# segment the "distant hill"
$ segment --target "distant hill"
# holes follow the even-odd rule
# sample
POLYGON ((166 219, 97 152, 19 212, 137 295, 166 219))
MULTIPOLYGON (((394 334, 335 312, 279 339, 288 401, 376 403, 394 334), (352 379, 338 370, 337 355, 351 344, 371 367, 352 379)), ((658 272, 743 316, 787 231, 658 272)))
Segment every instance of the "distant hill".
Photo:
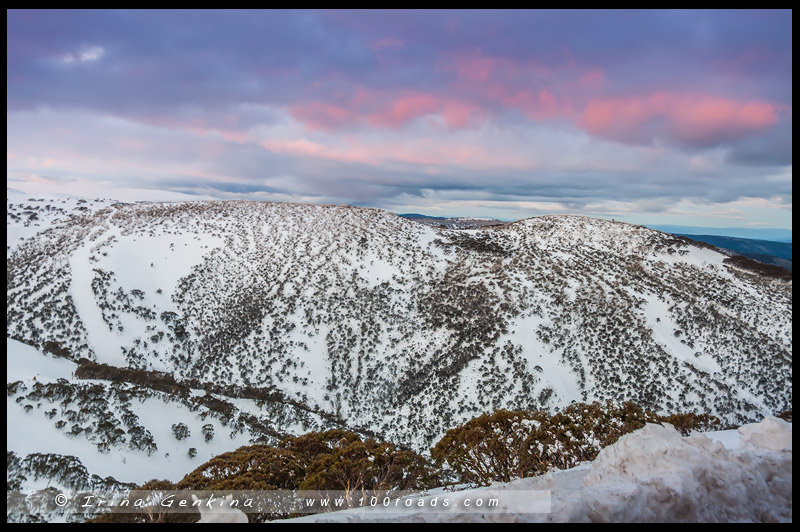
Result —
POLYGON ((491 218, 471 217, 435 217, 414 213, 409 214, 399 214, 401 217, 430 226, 451 229, 476 229, 487 226, 502 225, 508 222, 491 218))
POLYGON ((668 233, 692 236, 703 236, 707 235, 718 236, 723 236, 744 239, 765 240, 775 242, 791 243, 792 239, 792 231, 789 229, 767 228, 719 228, 692 226, 670 225, 647 225, 647 227, 668 233))
POLYGON ((444 220, 448 218, 444 217, 438 217, 425 215, 417 213, 407 213, 405 214, 397 214, 400 216, 406 218, 412 219, 421 218, 427 219, 444 220))
POLYGON ((768 264, 780 266, 792 272, 792 243, 750 239, 713 235, 693 235, 677 234, 677 236, 685 236, 693 240, 708 243, 722 249, 727 250, 739 255, 768 264))

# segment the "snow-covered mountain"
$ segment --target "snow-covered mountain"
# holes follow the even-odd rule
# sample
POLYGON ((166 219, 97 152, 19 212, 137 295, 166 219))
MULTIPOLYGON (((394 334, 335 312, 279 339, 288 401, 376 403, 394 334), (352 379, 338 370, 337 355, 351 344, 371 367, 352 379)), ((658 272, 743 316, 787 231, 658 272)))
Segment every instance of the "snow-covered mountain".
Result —
POLYGON ((213 455, 254 440, 274 441, 283 435, 341 426, 424 451, 449 428, 494 409, 555 409, 576 400, 631 400, 658 412, 695 411, 713 413, 732 423, 750 422, 792 407, 792 282, 735 265, 719 252, 644 227, 583 217, 547 216, 475 230, 451 230, 425 226, 381 210, 350 207, 248 202, 119 203, 68 198, 30 199, 10 191, 7 200, 7 297, 9 468, 22 485, 36 485, 35 478, 56 482, 47 462, 75 455, 86 470, 70 481, 89 485, 111 475, 118 482, 140 482, 153 477, 177 479, 213 455))

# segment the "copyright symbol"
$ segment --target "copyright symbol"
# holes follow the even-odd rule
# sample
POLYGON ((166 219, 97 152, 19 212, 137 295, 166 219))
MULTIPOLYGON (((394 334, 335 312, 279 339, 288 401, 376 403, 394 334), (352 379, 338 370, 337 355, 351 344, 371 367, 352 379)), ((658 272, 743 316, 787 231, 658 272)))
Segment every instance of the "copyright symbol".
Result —
POLYGON ((62 494, 59 494, 55 496, 55 504, 60 507, 63 507, 67 505, 68 501, 68 499, 66 495, 62 494))

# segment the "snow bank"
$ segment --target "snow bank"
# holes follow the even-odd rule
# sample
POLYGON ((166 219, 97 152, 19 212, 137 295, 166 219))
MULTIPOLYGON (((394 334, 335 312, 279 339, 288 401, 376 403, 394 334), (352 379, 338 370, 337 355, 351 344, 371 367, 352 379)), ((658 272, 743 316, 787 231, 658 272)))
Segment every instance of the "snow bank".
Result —
MULTIPOLYGON (((739 447, 728 448, 719 441, 698 432, 684 438, 670 425, 650 424, 602 450, 594 462, 572 469, 480 489, 458 492, 462 497, 467 494, 476 498, 488 493, 503 498, 503 491, 509 492, 509 499, 515 501, 515 506, 477 514, 451 511, 446 514, 412 511, 402 516, 360 511, 347 511, 304 517, 303 521, 463 521, 499 522, 520 521, 581 522, 659 522, 792 522, 792 458, 791 445, 792 425, 777 418, 769 417, 760 423, 742 426, 739 430, 739 447), (525 503, 517 503, 519 490, 550 490, 552 512, 533 514, 525 503)), ((723 439, 729 446, 737 440, 726 434, 723 439)))
POLYGON ((683 438, 669 425, 650 425, 621 439, 615 444, 601 451, 583 482, 583 487, 579 494, 580 504, 573 504, 571 494, 563 498, 564 503, 556 511, 563 510, 570 520, 611 521, 681 521, 686 522, 791 521, 791 424, 775 418, 769 418, 758 424, 746 425, 739 430, 743 444, 747 441, 747 434, 757 435, 749 444, 732 450, 700 433, 683 438), (777 442, 785 442, 788 433, 788 449, 779 446, 777 442))
POLYGON ((740 436, 742 445, 753 448, 760 449, 766 449, 774 451, 788 450, 792 451, 792 425, 777 417, 770 416, 764 419, 761 423, 744 425, 738 429, 740 436))

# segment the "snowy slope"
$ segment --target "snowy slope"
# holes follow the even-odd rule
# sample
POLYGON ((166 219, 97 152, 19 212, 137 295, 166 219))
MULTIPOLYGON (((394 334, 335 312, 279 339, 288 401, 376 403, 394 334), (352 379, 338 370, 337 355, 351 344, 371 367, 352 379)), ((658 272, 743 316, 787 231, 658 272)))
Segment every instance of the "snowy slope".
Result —
POLYGON ((44 196, 31 197, 23 192, 12 189, 7 189, 7 257, 16 245, 53 226, 63 223, 73 216, 89 215, 117 202, 101 199, 91 199, 72 196, 44 196))
POLYGON ((277 439, 261 430, 262 425, 284 434, 296 434, 332 428, 321 419, 302 411, 296 412, 286 405, 278 416, 270 406, 259 402, 211 396, 230 405, 231 409, 221 411, 206 399, 206 391, 194 390, 186 396, 172 395, 132 384, 74 378, 77 364, 63 358, 58 358, 12 339, 7 339, 7 450, 9 454, 8 481, 28 489, 39 489, 49 485, 75 489, 132 483, 141 484, 155 478, 177 481, 193 469, 217 455, 254 442, 277 443, 277 439), (188 437, 177 439, 171 427, 179 423, 185 424, 189 432, 188 437), (254 415, 257 422, 241 417, 241 413, 254 415), (197 454, 188 455, 192 447, 197 454))

